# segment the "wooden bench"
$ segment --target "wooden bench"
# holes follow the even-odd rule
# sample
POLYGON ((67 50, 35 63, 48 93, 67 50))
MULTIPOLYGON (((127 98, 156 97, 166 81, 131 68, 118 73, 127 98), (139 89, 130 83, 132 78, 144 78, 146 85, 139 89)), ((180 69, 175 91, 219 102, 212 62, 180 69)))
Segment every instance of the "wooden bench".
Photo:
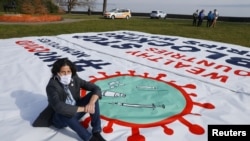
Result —
POLYGON ((11 10, 15 12, 16 14, 17 6, 15 0, 10 0, 9 2, 3 5, 3 10, 4 8, 5 13, 11 12, 11 10))

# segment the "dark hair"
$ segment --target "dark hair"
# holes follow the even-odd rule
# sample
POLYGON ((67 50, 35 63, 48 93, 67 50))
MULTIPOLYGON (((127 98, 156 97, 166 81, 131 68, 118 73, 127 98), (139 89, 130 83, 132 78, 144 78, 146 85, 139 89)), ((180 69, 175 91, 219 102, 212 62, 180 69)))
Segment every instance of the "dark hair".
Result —
POLYGON ((58 72, 60 72, 61 67, 65 66, 69 66, 71 70, 72 74, 72 76, 75 76, 76 74, 76 66, 72 63, 74 62, 72 62, 67 58, 61 58, 63 59, 59 59, 55 62, 54 63, 52 66, 52 67, 51 71, 53 76, 56 76, 58 72))

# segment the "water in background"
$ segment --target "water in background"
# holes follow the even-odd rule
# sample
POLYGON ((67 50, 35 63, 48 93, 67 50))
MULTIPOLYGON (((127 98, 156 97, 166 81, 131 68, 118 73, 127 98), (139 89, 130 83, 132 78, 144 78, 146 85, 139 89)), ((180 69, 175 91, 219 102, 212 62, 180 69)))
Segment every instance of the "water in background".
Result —
MULTIPOLYGON (((149 13, 153 10, 162 10, 169 14, 175 14, 192 15, 193 12, 197 9, 202 10, 200 9, 204 9, 206 14, 210 11, 214 11, 212 10, 217 9, 218 11, 220 16, 227 17, 250 17, 250 3, 248 4, 237 4, 239 5, 227 4, 220 5, 212 4, 214 5, 208 4, 200 4, 196 5, 192 4, 175 4, 163 5, 146 3, 141 6, 135 3, 136 4, 124 3, 123 4, 117 3, 108 3, 107 6, 107 10, 110 10, 116 8, 127 8, 131 10, 132 12, 143 13, 149 13)), ((92 11, 101 12, 102 10, 102 2, 96 2, 95 6, 92 10, 92 11)), ((87 7, 81 7, 77 6, 72 10, 75 11, 87 11, 87 7)), ((66 9, 66 7, 63 8, 66 9)))

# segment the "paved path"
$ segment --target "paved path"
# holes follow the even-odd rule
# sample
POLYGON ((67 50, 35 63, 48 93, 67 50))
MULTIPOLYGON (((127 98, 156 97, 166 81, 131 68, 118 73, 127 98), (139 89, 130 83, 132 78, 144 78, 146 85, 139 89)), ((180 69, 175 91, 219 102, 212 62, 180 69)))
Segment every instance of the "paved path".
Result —
POLYGON ((87 20, 85 19, 63 19, 62 21, 58 21, 48 22, 0 22, 0 24, 21 24, 25 25, 40 24, 49 24, 64 23, 77 22, 87 20))

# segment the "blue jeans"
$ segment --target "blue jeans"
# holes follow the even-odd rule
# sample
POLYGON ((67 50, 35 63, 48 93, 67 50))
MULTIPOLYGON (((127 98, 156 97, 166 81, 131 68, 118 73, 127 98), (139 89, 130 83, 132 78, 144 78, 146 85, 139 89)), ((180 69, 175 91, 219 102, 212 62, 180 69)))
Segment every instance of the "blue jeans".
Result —
MULTIPOLYGON (((101 127, 100 112, 99 105, 98 101, 96 101, 95 106, 95 112, 94 114, 90 114, 91 120, 92 132, 92 133, 87 132, 89 131, 83 127, 79 121, 86 113, 85 112, 77 113, 72 117, 67 117, 63 115, 56 113, 53 116, 52 122, 55 127, 60 129, 68 126, 70 128, 77 133, 80 137, 82 139, 85 141, 89 141, 92 136, 92 134, 93 133, 100 132, 101 132, 101 127)), ((89 93, 79 101, 77 101, 77 106, 84 106, 88 104, 92 95, 93 94, 89 93)))

